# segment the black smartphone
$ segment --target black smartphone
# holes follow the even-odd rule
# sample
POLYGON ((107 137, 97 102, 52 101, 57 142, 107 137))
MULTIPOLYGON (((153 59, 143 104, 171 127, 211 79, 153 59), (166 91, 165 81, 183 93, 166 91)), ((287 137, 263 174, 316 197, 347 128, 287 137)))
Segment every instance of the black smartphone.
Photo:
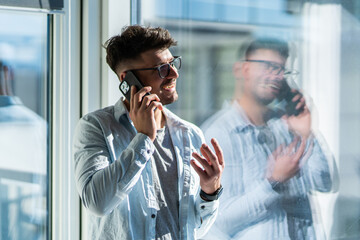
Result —
POLYGON ((295 109, 298 103, 300 102, 301 98, 294 102, 292 100, 296 95, 300 93, 301 94, 299 91, 293 92, 292 92, 290 87, 286 79, 285 79, 280 90, 280 95, 279 93, 278 100, 280 101, 285 100, 286 104, 285 109, 286 114, 290 116, 293 115, 297 116, 298 115, 304 110, 304 106, 299 109, 295 109))
MULTIPOLYGON (((122 93, 128 101, 130 101, 131 95, 131 86, 136 86, 138 92, 141 88, 143 88, 144 87, 142 83, 141 82, 132 71, 127 71, 125 78, 122 81, 119 86, 119 88, 122 93)), ((151 93, 146 93, 146 95, 149 95, 151 93)))

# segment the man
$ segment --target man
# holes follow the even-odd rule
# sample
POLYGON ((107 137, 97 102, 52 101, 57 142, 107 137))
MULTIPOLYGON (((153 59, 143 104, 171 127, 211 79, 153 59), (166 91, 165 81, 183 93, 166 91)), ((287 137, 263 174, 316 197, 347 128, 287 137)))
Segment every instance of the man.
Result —
POLYGON ((216 114, 204 123, 202 128, 206 139, 210 136, 216 137, 223 149, 227 165, 223 179, 224 193, 217 220, 205 239, 315 239, 316 237, 309 201, 307 194, 314 190, 324 192, 330 191, 332 185, 331 174, 327 159, 313 135, 311 129, 311 115, 301 94, 297 91, 288 87, 284 78, 290 76, 293 72, 285 70, 285 65, 289 52, 287 43, 274 39, 257 39, 250 43, 243 51, 242 61, 234 64, 234 74, 238 81, 239 87, 234 100, 230 106, 216 114), (270 104, 283 98, 287 98, 285 110, 289 112, 271 110, 270 104))
POLYGON ((122 34, 111 38, 106 42, 107 62, 121 82, 130 70, 135 74, 145 87, 141 89, 132 86, 130 101, 121 99, 113 106, 96 111, 83 117, 77 127, 74 140, 75 173, 78 191, 84 205, 91 213, 89 217, 89 233, 92 239, 193 239, 205 234, 217 216, 218 198, 222 190, 220 182, 224 164, 222 152, 215 139, 211 140, 215 153, 205 144, 201 129, 181 119, 163 107, 177 100, 176 82, 179 76, 178 71, 181 66, 181 58, 172 56, 168 48, 177 44, 166 29, 135 26, 129 26, 123 30, 122 34), (196 158, 197 164, 191 157, 196 158), (196 152, 200 150, 202 156, 196 152))

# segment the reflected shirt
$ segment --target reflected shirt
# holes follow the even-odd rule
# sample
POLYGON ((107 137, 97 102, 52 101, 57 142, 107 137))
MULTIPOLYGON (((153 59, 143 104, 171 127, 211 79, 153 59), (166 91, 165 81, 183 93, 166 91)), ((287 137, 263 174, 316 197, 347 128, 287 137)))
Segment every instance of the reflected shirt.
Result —
POLYGON ((0 239, 7 239, 15 236, 19 236, 19 231, 23 229, 22 234, 29 234, 30 231, 23 230, 25 223, 29 228, 41 225, 45 227, 47 219, 46 199, 47 181, 46 175, 47 165, 47 125, 46 121, 31 110, 22 104, 20 98, 13 96, 6 96, 0 95, 0 195, 1 208, 9 209, 16 208, 18 212, 16 216, 10 211, 1 212, 3 219, 11 219, 11 221, 6 221, 2 222, 2 227, 3 231, 0 232, 0 239), (10 215, 6 217, 6 212, 10 215))
MULTIPOLYGON (((74 154, 75 174, 76 186, 84 206, 88 209, 88 231, 90 239, 156 239, 155 226, 159 208, 155 193, 152 168, 150 163, 154 152, 154 145, 148 136, 137 132, 121 99, 114 105, 88 114, 80 120, 75 130, 73 150, 74 154)), ((201 130, 194 125, 181 119, 168 110, 164 109, 165 116, 176 158, 177 163, 179 214, 180 239, 194 239, 205 234, 216 218, 218 206, 218 201, 206 202, 201 199, 199 194, 200 190, 199 178, 195 171, 190 165, 191 153, 199 150, 204 140, 201 130)))
POLYGON ((42 178, 46 173, 46 165, 47 147, 46 143, 47 131, 47 125, 46 121, 31 110, 23 105, 19 97, 11 96, 6 96, 0 95, 0 169, 4 169, 35 174, 39 174, 42 178))
POLYGON ((222 181, 224 190, 219 209, 219 215, 214 225, 204 239, 295 239, 316 239, 309 201, 307 194, 314 190, 324 192, 330 191, 332 184, 330 170, 327 159, 323 153, 316 139, 312 138, 308 140, 307 149, 313 144, 311 155, 304 157, 300 160, 301 170, 297 175, 281 185, 280 189, 274 190, 267 179, 268 167, 273 161, 271 154, 275 148, 281 144, 288 144, 292 141, 294 136, 290 133, 284 121, 280 119, 268 120, 266 129, 254 126, 248 119, 240 105, 236 102, 216 114, 204 123, 202 127, 206 139, 209 143, 212 137, 216 138, 223 149, 226 166, 224 170, 222 181), (268 143, 266 138, 271 139, 268 143))

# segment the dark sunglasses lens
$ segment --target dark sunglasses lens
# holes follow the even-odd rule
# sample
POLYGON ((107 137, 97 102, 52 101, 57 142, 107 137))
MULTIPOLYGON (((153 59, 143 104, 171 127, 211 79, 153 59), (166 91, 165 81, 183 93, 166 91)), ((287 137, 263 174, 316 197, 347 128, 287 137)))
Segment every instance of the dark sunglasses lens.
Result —
POLYGON ((162 65, 158 68, 159 74, 161 78, 164 78, 168 76, 170 71, 170 65, 168 64, 164 64, 162 65))
POLYGON ((170 72, 170 65, 178 70, 181 68, 181 58, 175 58, 173 61, 168 64, 164 64, 162 65, 158 68, 159 74, 161 78, 164 78, 168 76, 170 72))

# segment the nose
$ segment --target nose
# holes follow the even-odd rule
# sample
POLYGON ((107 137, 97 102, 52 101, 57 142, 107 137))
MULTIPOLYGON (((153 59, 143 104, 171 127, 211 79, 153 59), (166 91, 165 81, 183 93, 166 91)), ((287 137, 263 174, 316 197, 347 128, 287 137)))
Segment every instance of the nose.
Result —
POLYGON ((281 72, 280 74, 270 74, 268 75, 268 79, 271 81, 277 81, 279 82, 284 80, 284 76, 281 72))
POLYGON ((175 79, 179 77, 178 71, 174 66, 170 64, 170 71, 168 77, 169 78, 173 78, 171 79, 175 78, 175 79))

